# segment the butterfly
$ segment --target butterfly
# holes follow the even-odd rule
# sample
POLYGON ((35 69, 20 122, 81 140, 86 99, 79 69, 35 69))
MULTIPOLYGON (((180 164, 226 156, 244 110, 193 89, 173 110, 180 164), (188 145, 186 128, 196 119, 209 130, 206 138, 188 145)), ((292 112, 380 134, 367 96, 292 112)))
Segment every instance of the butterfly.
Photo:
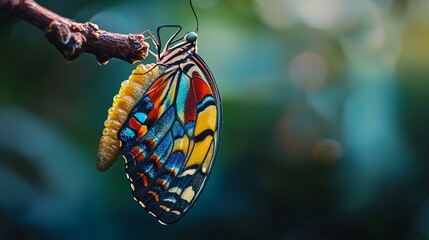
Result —
POLYGON ((218 150, 222 119, 221 99, 212 73, 207 65, 197 53, 197 44, 198 36, 196 32, 189 32, 185 34, 182 40, 174 40, 182 28, 178 25, 161 25, 157 30, 157 39, 148 31, 157 51, 157 66, 160 70, 160 74, 148 87, 131 111, 118 133, 118 138, 120 142, 120 151, 125 160, 126 175, 130 182, 134 199, 139 203, 162 224, 171 224, 177 221, 194 205, 207 182, 218 150), (161 52, 160 30, 163 28, 176 28, 177 30, 166 43, 161 52))

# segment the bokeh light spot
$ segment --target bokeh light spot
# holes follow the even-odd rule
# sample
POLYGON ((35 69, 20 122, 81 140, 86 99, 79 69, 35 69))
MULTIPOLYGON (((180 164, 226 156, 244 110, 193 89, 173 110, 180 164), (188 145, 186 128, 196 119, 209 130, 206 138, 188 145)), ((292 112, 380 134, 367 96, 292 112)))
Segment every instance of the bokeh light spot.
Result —
POLYGON ((343 150, 340 144, 340 143, 335 140, 331 139, 324 139, 320 141, 314 146, 313 155, 314 153, 314 160, 315 160, 321 163, 329 165, 337 161, 342 155, 343 150))
POLYGON ((318 89, 326 82, 327 76, 327 68, 325 60, 318 54, 313 52, 306 52, 301 54, 300 54, 293 59, 289 66, 289 71, 290 77, 294 84, 300 88, 306 90, 313 90, 318 89))
POLYGON ((326 0, 322 1, 318 0, 293 0, 294 5, 297 16, 301 21, 310 26, 315 28, 322 29, 328 29, 333 27, 339 20, 343 12, 344 4, 344 0, 326 0))
POLYGON ((316 122, 306 113, 296 113, 294 114, 290 114, 280 119, 279 120, 276 127, 276 132, 278 139, 278 141, 283 151, 289 156, 295 159, 306 160, 310 159, 311 157, 312 148, 319 138, 320 132, 316 122))
POLYGON ((295 22, 295 17, 294 17, 292 4, 290 1, 278 0, 256 0, 257 10, 263 22, 267 25, 273 28, 281 29, 285 29, 292 26, 295 22))

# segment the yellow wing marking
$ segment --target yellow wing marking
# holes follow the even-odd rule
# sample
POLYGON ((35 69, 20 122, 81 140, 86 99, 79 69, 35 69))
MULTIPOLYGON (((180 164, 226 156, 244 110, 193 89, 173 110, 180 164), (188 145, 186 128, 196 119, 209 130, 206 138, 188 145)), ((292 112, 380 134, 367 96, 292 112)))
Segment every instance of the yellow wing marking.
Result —
POLYGON ((206 173, 208 170, 210 166, 210 162, 211 163, 214 151, 214 141, 212 141, 212 145, 211 143, 209 150, 208 149, 206 157, 203 161, 202 167, 201 170, 204 173, 206 173))
MULTIPOLYGON (((205 161, 204 167, 207 169, 211 161, 210 161, 213 154, 213 148, 212 146, 214 141, 213 136, 209 135, 204 138, 204 139, 200 141, 195 143, 194 147, 187 163, 185 167, 188 167, 194 165, 200 165, 205 161), (210 159, 206 162, 205 159, 210 159)), ((215 106, 210 106, 203 110, 205 111, 200 112, 197 118, 195 130, 195 136, 197 136, 207 129, 214 131, 216 136, 217 116, 217 110, 215 106)))
POLYGON ((171 86, 169 87, 167 86, 163 87, 163 91, 155 101, 154 105, 157 106, 159 106, 160 110, 159 111, 159 115, 163 114, 166 110, 173 102, 174 101, 177 84, 177 81, 164 81, 166 82, 162 84, 171 84, 171 86), (162 105, 161 106, 160 101, 164 100, 164 96, 167 95, 167 97, 162 105))
POLYGON ((215 106, 209 106, 203 111, 198 114, 197 119, 194 135, 195 133, 195 137, 205 130, 208 129, 215 131, 217 123, 217 110, 215 106))
POLYGON ((179 138, 174 140, 172 152, 181 151, 186 155, 188 151, 190 145, 190 141, 188 136, 186 134, 181 138, 179 138))
POLYGON ((213 137, 211 136, 207 136, 205 139, 199 142, 196 142, 193 150, 191 154, 187 163, 186 164, 185 168, 194 165, 200 165, 204 160, 207 152, 208 152, 212 142, 213 141, 213 137))
POLYGON ((168 212, 171 210, 170 208, 164 205, 160 205, 159 207, 164 210, 168 212))

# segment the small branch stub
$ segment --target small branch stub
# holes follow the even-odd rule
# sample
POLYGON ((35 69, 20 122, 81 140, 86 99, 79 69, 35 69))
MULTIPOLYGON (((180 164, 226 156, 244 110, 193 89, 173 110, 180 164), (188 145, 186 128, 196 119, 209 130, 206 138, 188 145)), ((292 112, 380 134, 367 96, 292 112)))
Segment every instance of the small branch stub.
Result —
POLYGON ((96 24, 89 22, 83 23, 79 23, 63 17, 39 5, 35 1, 29 0, 0 0, 0 11, 5 12, 22 19, 44 31, 48 39, 61 53, 67 61, 71 61, 75 59, 82 53, 89 53, 95 55, 99 63, 106 64, 110 58, 117 58, 130 63, 134 63, 144 59, 148 54, 148 49, 149 45, 144 41, 145 37, 141 34, 121 34, 109 32, 100 29, 96 24))

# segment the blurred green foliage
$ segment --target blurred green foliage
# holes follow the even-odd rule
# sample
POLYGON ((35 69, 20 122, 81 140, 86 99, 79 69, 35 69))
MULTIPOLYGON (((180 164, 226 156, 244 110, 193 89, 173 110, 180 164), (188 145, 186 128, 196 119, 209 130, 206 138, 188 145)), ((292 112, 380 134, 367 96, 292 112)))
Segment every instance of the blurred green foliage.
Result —
MULTIPOLYGON (((162 226, 144 211, 132 198, 121 159, 107 173, 98 173, 95 167, 95 154, 105 117, 122 80, 126 79, 135 66, 116 60, 100 67, 92 55, 84 55, 67 64, 39 30, 26 23, 5 15, 0 16, 0 239, 11 239, 238 239, 429 239, 429 107, 429 2, 414 0, 263 0, 243 1, 221 0, 193 0, 200 20, 199 53, 211 68, 217 80, 223 101, 224 121, 219 153, 210 181, 196 206, 179 222, 172 226, 162 226)), ((158 25, 170 23, 182 25, 186 31, 195 29, 195 20, 186 1, 63 1, 43 0, 40 4, 62 15, 82 22, 90 20, 106 30, 124 33, 137 33, 147 29, 154 31, 158 25)), ((147 58, 144 63, 153 62, 154 58, 147 58)))

